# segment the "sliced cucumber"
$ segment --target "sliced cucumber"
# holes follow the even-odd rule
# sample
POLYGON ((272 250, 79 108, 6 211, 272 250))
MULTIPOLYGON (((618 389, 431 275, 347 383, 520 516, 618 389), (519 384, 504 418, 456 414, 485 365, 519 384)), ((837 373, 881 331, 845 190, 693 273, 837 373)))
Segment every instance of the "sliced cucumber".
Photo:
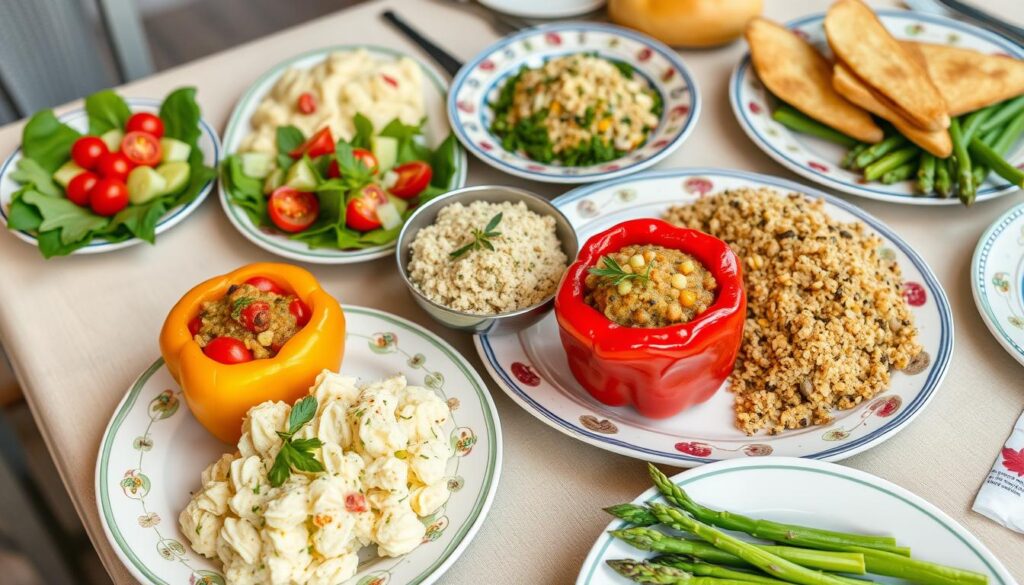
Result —
POLYGON ((388 171, 395 165, 397 158, 399 142, 396 138, 383 136, 374 136, 371 141, 373 154, 377 159, 380 173, 388 171))
POLYGON ((138 166, 132 170, 128 176, 127 185, 129 200, 132 204, 143 204, 154 198, 162 195, 165 191, 167 185, 167 181, 162 175, 152 168, 147 166, 138 166))
POLYGON ((268 195, 282 185, 284 181, 284 171, 280 168, 276 168, 268 174, 264 182, 263 188, 263 192, 268 195))
POLYGON ((168 162, 187 161, 191 153, 191 146, 179 140, 165 137, 160 139, 160 143, 162 152, 162 162, 168 162))
POLYGON ((376 210, 377 216, 381 223, 384 229, 392 229, 401 225, 402 221, 401 214, 393 204, 389 202, 378 206, 376 210))
POLYGON ((171 195, 180 193, 188 184, 191 170, 189 163, 182 161, 166 162, 157 167, 156 172, 163 177, 166 182, 162 195, 171 195))
POLYGON ((240 155, 242 170, 243 174, 252 178, 263 179, 267 177, 273 169, 273 160, 271 156, 265 153, 249 152, 240 155))
POLYGON ((389 201, 396 209, 400 214, 405 212, 408 208, 408 201, 397 197, 389 193, 387 196, 389 201))
POLYGON ((284 184, 300 191, 313 191, 318 184, 317 175, 310 162, 309 159, 303 158, 291 166, 286 175, 284 184))
POLYGON ((101 140, 105 143, 110 152, 115 152, 119 151, 124 137, 124 132, 119 129, 111 129, 100 136, 101 140))
POLYGON ((66 189, 71 180, 79 174, 86 171, 72 161, 68 161, 54 172, 53 177, 54 181, 66 189))

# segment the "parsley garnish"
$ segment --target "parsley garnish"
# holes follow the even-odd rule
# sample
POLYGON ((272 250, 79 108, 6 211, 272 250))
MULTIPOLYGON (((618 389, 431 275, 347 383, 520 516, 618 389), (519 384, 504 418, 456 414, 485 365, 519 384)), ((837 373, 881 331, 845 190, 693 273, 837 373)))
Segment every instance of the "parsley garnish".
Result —
POLYGON ((318 438, 302 439, 293 439, 294 435, 316 415, 318 404, 315 396, 307 396, 294 405, 289 416, 289 427, 287 432, 276 432, 283 441, 281 448, 268 475, 269 480, 272 486, 277 487, 283 484, 291 474, 293 469, 304 472, 317 473, 325 470, 322 464, 313 456, 313 450, 322 446, 322 442, 318 438))
POLYGON ((248 306, 256 301, 256 299, 252 297, 239 297, 233 301, 232 306, 231 317, 237 321, 240 317, 242 311, 248 306))
POLYGON ((472 242, 454 251, 449 254, 450 258, 454 260, 471 251, 485 249, 494 251, 495 249, 490 239, 501 236, 501 232, 495 231, 502 220, 504 212, 500 212, 492 217, 483 230, 473 228, 471 234, 473 238, 472 242))
POLYGON ((604 266, 603 268, 591 267, 588 272, 596 276, 610 280, 613 285, 617 285, 628 280, 639 280, 645 283, 649 278, 650 272, 654 262, 649 263, 643 273, 635 272, 626 272, 621 265, 610 256, 603 256, 601 260, 604 266))

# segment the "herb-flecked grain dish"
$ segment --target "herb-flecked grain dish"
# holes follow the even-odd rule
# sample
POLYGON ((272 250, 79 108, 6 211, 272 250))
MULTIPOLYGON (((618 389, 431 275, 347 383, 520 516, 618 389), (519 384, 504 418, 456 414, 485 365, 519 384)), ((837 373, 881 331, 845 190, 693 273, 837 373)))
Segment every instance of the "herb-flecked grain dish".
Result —
POLYGON ((551 58, 540 67, 532 68, 525 66, 505 81, 496 100, 491 105, 495 116, 490 129, 499 138, 505 150, 522 153, 534 160, 544 163, 556 162, 566 166, 588 166, 609 162, 630 153, 645 143, 651 131, 658 126, 663 106, 661 97, 628 63, 612 61, 594 54, 576 54, 551 58))

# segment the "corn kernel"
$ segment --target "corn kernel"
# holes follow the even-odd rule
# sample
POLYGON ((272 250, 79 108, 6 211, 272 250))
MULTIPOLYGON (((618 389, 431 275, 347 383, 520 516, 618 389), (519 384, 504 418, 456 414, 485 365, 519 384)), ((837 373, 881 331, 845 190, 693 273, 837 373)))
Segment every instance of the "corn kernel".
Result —
POLYGON ((668 316, 670 320, 674 321, 678 321, 682 319, 683 314, 682 309, 679 304, 675 303, 671 303, 668 308, 668 316))
POLYGON ((645 258, 637 253, 629 258, 629 263, 634 269, 639 269, 644 267, 646 263, 645 258))
POLYGON ((693 262, 689 260, 686 260, 679 265, 680 272, 684 275, 688 275, 695 271, 696 268, 693 262))
POLYGON ((617 287, 617 291, 620 296, 624 296, 630 293, 633 287, 631 281, 625 281, 620 283, 619 283, 617 287))
POLYGON ((680 292, 680 300, 681 304, 685 307, 691 307, 695 305, 697 300, 697 294, 693 291, 689 290, 685 290, 680 292))
POLYGON ((599 132, 605 132, 611 127, 612 121, 610 118, 603 118, 598 124, 597 128, 599 132))
POLYGON ((550 107, 550 114, 553 115, 557 115, 561 112, 562 108, 560 102, 553 102, 550 107))
POLYGON ((682 274, 676 273, 671 278, 671 284, 673 288, 678 289, 684 289, 687 285, 687 281, 686 277, 682 274))
POLYGON ((646 250, 643 254, 644 261, 647 262, 651 262, 655 257, 655 253, 651 250, 646 250))

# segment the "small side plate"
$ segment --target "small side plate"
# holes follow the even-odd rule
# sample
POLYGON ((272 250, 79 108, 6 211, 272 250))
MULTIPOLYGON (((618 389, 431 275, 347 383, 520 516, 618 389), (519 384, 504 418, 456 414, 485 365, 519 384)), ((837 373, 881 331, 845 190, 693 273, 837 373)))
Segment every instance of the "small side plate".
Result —
POLYGON ((1024 365, 1024 203, 1011 209, 992 224, 979 241, 972 259, 971 275, 973 295, 982 319, 998 342, 1020 363, 1024 365))

